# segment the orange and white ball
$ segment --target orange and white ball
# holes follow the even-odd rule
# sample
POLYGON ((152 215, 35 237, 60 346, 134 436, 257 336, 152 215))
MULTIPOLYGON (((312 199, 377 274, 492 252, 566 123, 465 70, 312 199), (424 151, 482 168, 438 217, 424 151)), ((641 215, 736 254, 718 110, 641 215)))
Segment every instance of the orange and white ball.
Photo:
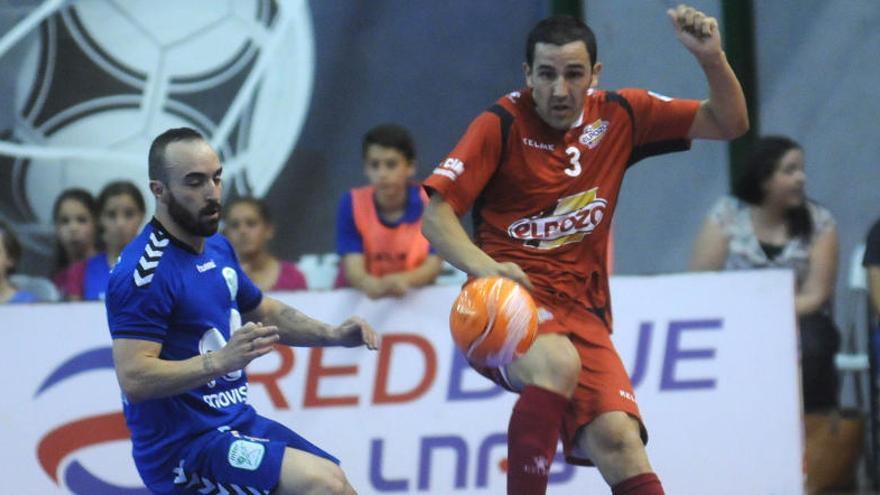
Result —
POLYGON ((477 365, 493 368, 503 366, 512 362, 527 351, 535 339, 537 332, 537 308, 528 291, 517 283, 510 279, 495 276, 475 279, 464 287, 453 305, 450 317, 450 327, 453 339, 468 361, 477 365))

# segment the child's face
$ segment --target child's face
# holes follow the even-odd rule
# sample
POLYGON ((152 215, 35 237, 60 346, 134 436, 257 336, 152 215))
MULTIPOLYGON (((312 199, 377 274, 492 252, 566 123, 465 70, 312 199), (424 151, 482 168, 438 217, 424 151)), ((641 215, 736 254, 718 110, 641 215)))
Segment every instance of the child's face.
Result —
POLYGON ((100 214, 100 222, 103 229, 104 242, 109 250, 120 250, 137 235, 144 217, 144 213, 140 211, 134 198, 127 194, 118 194, 109 198, 100 214))
POLYGON ((246 202, 240 202, 231 207, 224 220, 224 233, 231 243, 239 256, 253 256, 264 250, 273 236, 273 227, 263 219, 254 205, 246 202))
POLYGON ((94 246, 96 226, 92 214, 84 204, 74 199, 66 199, 60 204, 55 224, 56 234, 62 247, 69 256, 90 250, 94 246))
POLYGON ((414 162, 408 161, 404 155, 395 148, 385 147, 372 143, 367 149, 364 160, 365 173, 369 180, 370 184, 374 186, 379 195, 390 195, 399 194, 405 191, 407 183, 415 174, 415 167, 414 162))

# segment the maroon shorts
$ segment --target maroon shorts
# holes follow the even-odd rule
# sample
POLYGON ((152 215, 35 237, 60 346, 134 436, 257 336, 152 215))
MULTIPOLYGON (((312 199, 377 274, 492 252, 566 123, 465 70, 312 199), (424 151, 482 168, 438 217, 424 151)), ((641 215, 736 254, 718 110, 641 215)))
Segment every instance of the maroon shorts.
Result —
MULTIPOLYGON (((554 333, 568 335, 580 355, 581 368, 576 389, 564 416, 561 434, 567 461, 572 464, 593 465, 583 453, 574 451, 576 437, 579 430, 601 414, 614 411, 623 411, 639 421, 643 443, 647 441, 647 432, 642 421, 631 382, 622 362, 610 338, 610 330, 602 316, 582 304, 571 299, 533 295, 539 308, 538 335, 554 333)), ((472 365, 475 370, 508 390, 516 392, 508 381, 505 372, 500 368, 484 368, 472 365)))

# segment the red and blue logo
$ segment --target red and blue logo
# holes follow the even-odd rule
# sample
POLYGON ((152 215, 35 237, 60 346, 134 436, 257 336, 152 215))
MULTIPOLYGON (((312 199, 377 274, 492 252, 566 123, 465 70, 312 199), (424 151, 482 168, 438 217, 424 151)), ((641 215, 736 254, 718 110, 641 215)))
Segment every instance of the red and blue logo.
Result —
MULTIPOLYGON (((137 495, 149 495, 149 491, 142 487, 127 487, 114 484, 103 480, 86 469, 75 457, 67 463, 63 471, 59 473, 62 461, 82 449, 99 444, 128 440, 130 436, 122 412, 115 412, 84 418, 61 425, 44 435, 40 440, 37 450, 37 457, 45 473, 58 485, 61 478, 72 493, 101 495, 106 494, 137 495)), ((49 390, 80 374, 96 370, 113 369, 112 351, 110 347, 101 347, 77 354, 60 365, 46 378, 35 393, 35 398, 49 390)))

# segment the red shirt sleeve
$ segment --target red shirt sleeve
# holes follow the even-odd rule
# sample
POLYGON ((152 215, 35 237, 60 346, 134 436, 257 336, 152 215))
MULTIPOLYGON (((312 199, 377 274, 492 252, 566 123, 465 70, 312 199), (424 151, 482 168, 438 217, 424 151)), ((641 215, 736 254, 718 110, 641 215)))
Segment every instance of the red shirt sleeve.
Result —
POLYGON ((633 112, 633 120, 635 141, 633 146, 643 146, 672 141, 679 141, 688 140, 688 133, 701 102, 700 100, 671 98, 642 89, 629 89, 621 89, 618 93, 628 101, 633 112))
POLYGON ((436 167, 431 175, 424 181, 423 186, 440 194, 453 208, 456 214, 461 216, 468 210, 491 178, 498 166, 501 155, 501 125, 498 115, 485 111, 474 120, 451 153, 436 167))

